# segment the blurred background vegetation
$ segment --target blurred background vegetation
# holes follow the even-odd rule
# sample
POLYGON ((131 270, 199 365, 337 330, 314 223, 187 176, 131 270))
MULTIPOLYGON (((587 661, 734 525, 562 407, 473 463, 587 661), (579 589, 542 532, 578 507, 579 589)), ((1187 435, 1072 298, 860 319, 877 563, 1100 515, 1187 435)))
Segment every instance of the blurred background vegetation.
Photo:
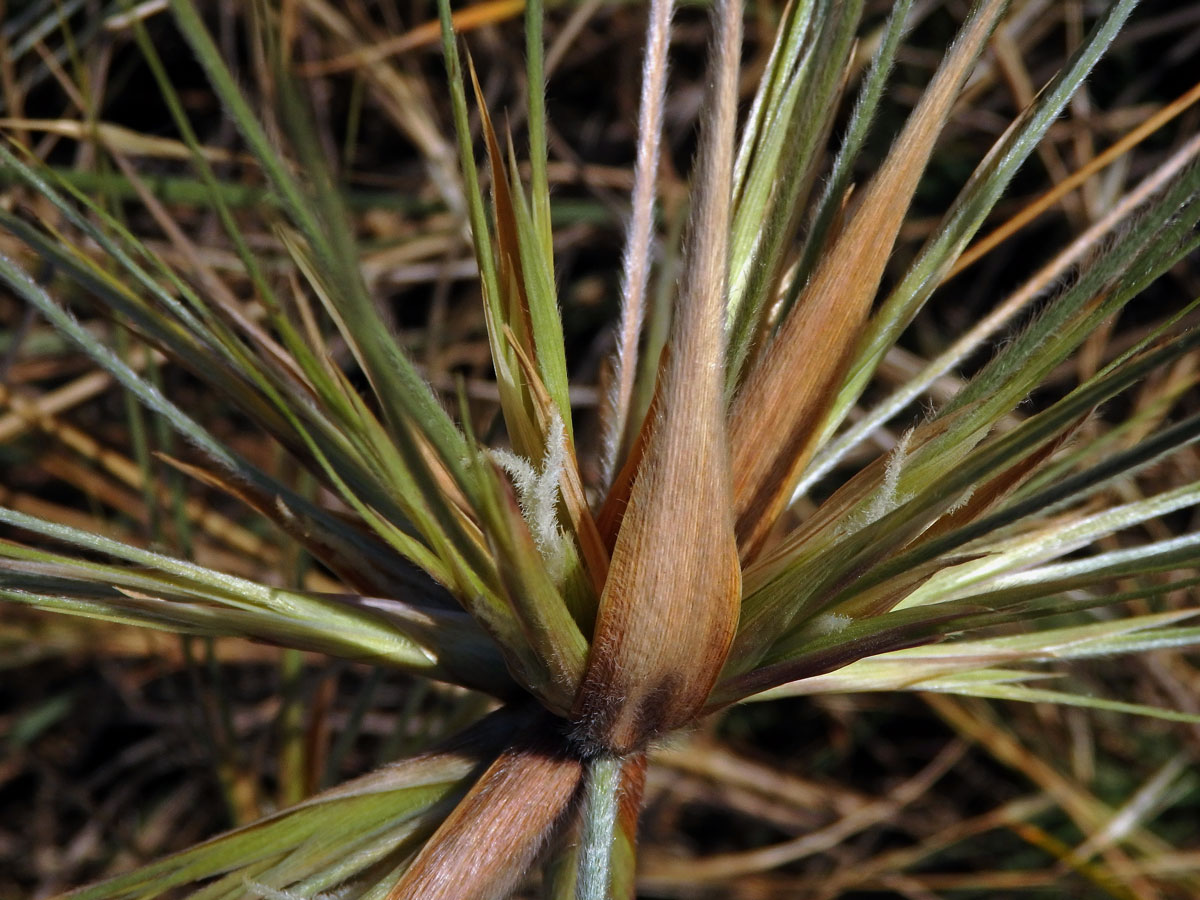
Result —
MULTIPOLYGON (((1200 727, 1053 705, 975 702, 935 695, 865 694, 775 701, 736 709, 657 751, 643 819, 642 893, 649 897, 1033 897, 1196 898, 1200 892, 1200 727)), ((2 607, 0 611, 0 898, 39 898, 115 873, 271 811, 453 732, 488 709, 485 698, 388 672, 235 640, 203 641, 2 607)), ((382 0, 285 0, 278 6, 329 157, 352 211, 369 287, 427 378, 444 391, 462 377, 482 434, 499 422, 473 258, 454 214, 456 167, 433 4, 382 0)), ((182 478, 153 454, 180 452, 179 443, 16 298, 0 293, 0 501, 12 508, 175 553, 266 583, 336 589, 336 582, 228 497, 182 478)), ((247 291, 203 186, 190 176, 167 111, 115 4, 93 0, 0 2, 0 124, 164 255, 174 252, 101 143, 119 148, 235 291, 247 291)), ((996 226, 1182 96, 1188 108, 1021 228, 937 293, 882 368, 867 403, 946 345, 1199 128, 1200 2, 1146 1, 993 215, 996 226)), ((548 9, 550 155, 559 285, 581 446, 596 448, 595 411, 618 304, 619 256, 630 187, 644 11, 639 3, 584 0, 548 9)), ((1016 0, 939 145, 892 264, 901 272, 985 150, 1078 43, 1098 4, 1090 0, 1016 0)), ((137 6, 261 258, 284 262, 261 179, 171 21, 151 2, 137 6)), ((675 19, 661 231, 679 234, 708 29, 702 6, 685 6, 675 19)), ((520 0, 488 0, 460 10, 461 21, 492 115, 524 139, 520 0)), ((1200 714, 1200 658, 1183 652, 1159 652, 1073 666, 1073 689, 1200 714)), ((1176 267, 1054 375, 1020 412, 1037 410, 1200 293, 1198 259, 1176 267)), ((966 2, 921 2, 860 175, 881 157, 966 12, 966 2)), ((284 457, 179 370, 131 345, 129 355, 211 430, 265 469, 289 478, 284 457)), ((249 50, 250 4, 213 0, 204 5, 211 31, 250 95, 270 93, 266 68, 249 50)), ((1200 411, 1195 355, 1148 381, 1133 400, 1149 412, 1143 423, 1200 411)), ((772 0, 749 7, 743 100, 750 97, 783 4, 772 0)), ((1131 497, 1200 478, 1200 451, 1191 446, 1124 484, 1131 497)), ((1197 531, 1199 513, 1188 509, 1145 526, 1148 540, 1197 531)), ((859 53, 865 59, 890 4, 870 1, 859 53)), ((817 491, 828 492, 865 460, 851 457, 817 491)), ((0 204, 37 203, 13 190, 0 169, 0 204)), ((1196 606, 1196 596, 1169 598, 1169 606, 1196 606)), ((1127 407, 1099 412, 1123 421, 1127 407)))

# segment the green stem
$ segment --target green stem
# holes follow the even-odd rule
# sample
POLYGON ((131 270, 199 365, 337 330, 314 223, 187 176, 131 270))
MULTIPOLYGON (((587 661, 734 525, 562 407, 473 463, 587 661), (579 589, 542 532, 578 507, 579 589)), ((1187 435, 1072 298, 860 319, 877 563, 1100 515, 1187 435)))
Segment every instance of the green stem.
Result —
POLYGON ((613 847, 617 836, 616 832, 623 761, 619 756, 605 754, 589 760, 585 787, 581 839, 576 887, 576 900, 608 900, 611 876, 613 847))

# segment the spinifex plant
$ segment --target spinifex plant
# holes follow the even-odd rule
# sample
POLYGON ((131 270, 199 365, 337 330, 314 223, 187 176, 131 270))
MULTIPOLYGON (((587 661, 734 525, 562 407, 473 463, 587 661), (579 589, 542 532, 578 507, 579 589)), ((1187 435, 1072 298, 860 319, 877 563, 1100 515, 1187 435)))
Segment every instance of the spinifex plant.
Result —
POLYGON ((346 218, 289 76, 273 10, 259 9, 263 56, 276 65, 277 117, 265 128, 221 59, 190 0, 171 0, 169 8, 267 181, 275 231, 295 265, 284 277, 266 269, 247 242, 148 37, 129 19, 253 292, 235 296, 105 133, 97 136, 175 249, 172 265, 157 258, 99 204, 54 178, 20 145, 1 151, 12 176, 39 198, 40 224, 5 209, 0 224, 57 276, 43 285, 20 260, 0 259, 4 281, 208 461, 169 460, 175 469, 227 491, 276 524, 342 583, 341 593, 271 587, 8 509, 0 518, 27 541, 0 543, 0 589, 7 600, 69 613, 201 635, 239 635, 392 667, 493 695, 497 710, 444 747, 388 766, 262 821, 75 895, 81 898, 147 898, 200 882, 193 897, 471 898, 505 896, 542 853, 549 896, 592 899, 633 894, 637 819, 649 746, 736 702, 787 693, 916 687, 981 696, 1083 702, 1068 694, 1031 687, 1024 661, 1125 652, 1200 640, 1189 608, 1037 630, 1043 617, 1165 595, 1197 583, 1200 536, 1167 538, 1129 550, 1093 550, 1097 540, 1200 500, 1200 482, 1115 506, 1091 503, 1104 489, 1200 438, 1200 415, 1152 428, 1164 412, 1136 413, 1102 444, 1076 439, 1096 407, 1196 352, 1200 331, 1186 329, 1193 302, 1032 416, 1012 412, 1042 380, 1196 244, 1200 178, 1194 138, 950 349, 845 428, 889 347, 951 272, 1006 187, 1115 36, 1134 3, 1111 3, 1071 58, 995 143, 909 266, 882 292, 885 266, 939 135, 1007 8, 1003 0, 977 2, 875 174, 855 187, 852 172, 889 76, 912 3, 897 2, 864 74, 846 78, 863 3, 796 0, 786 7, 753 103, 738 110, 742 3, 716 0, 703 118, 668 332, 662 342, 643 335, 655 235, 654 212, 671 0, 651 0, 622 308, 597 484, 582 474, 558 307, 548 187, 540 4, 527 8, 529 184, 490 121, 471 68, 465 76, 448 4, 441 3, 442 33, 462 182, 439 172, 446 199, 470 224, 506 445, 491 450, 472 430, 466 395, 439 401, 390 332, 364 283, 346 218), (83 299, 218 394, 273 439, 341 509, 250 464, 75 318, 57 296, 83 299), (817 506, 796 513, 811 486, 1057 281, 1054 298, 959 391, 817 506), (490 204, 481 193, 469 120, 468 83, 474 85, 489 169, 490 204), (824 154, 846 83, 858 84, 854 108, 830 165, 824 154), (349 346, 353 367, 334 362, 333 335, 349 346), (1029 627, 1004 638, 979 630, 1015 622, 1029 627))

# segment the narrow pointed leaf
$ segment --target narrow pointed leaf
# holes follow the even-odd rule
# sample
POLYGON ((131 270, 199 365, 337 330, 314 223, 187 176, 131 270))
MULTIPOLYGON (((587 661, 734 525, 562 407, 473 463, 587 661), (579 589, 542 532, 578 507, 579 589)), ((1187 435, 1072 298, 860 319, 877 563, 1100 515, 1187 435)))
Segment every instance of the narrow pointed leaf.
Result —
POLYGON ((628 224, 622 267, 621 315, 614 361, 613 384, 604 422, 603 468, 602 485, 610 486, 616 474, 621 451, 628 442, 626 435, 634 396, 635 378, 654 247, 653 233, 656 186, 667 78, 667 54, 674 0, 651 0, 643 65, 631 216, 628 224))
MULTIPOLYGON (((557 429, 551 424, 557 411, 532 362, 510 338, 519 367, 524 376, 538 426, 547 437, 547 451, 551 442, 558 439, 556 431, 561 432, 563 463, 559 480, 559 491, 569 527, 574 536, 587 570, 588 579, 598 598, 606 579, 609 554, 596 520, 589 506, 573 443, 564 427, 557 429)), ((585 617, 590 620, 594 615, 594 609, 585 617)))
POLYGON ((997 667, 1018 666, 1051 661, 1084 659, 1165 648, 1186 648, 1200 642, 1200 629, 1193 627, 1172 627, 1176 623, 1196 616, 1195 610, 1184 610, 995 638, 951 641, 907 650, 901 650, 858 661, 835 672, 786 684, 748 699, 755 701, 823 693, 902 690, 929 690, 956 693, 961 684, 974 685, 1054 677, 1055 671, 997 667))
MULTIPOLYGON (((787 71, 770 102, 745 183, 740 191, 731 232, 730 281, 728 307, 730 315, 727 386, 730 390, 738 382, 748 355, 761 349, 761 342, 772 330, 781 282, 788 267, 787 252, 799 226, 808 196, 816 181, 822 149, 826 146, 845 83, 856 30, 862 9, 862 0, 842 0, 835 15, 823 15, 811 36, 800 42, 793 52, 803 51, 792 72, 787 71)), ((802 32, 796 19, 792 29, 802 32)))
POLYGON ((862 203, 828 253, 771 346, 748 377, 731 409, 731 447, 738 540, 744 556, 754 556, 790 495, 792 485, 815 448, 814 432, 846 367, 883 273, 888 253, 933 146, 963 82, 1006 5, 1004 0, 986 0, 972 15, 918 104, 879 173, 867 189, 862 203))
POLYGON ((794 284, 785 303, 785 309, 789 308, 810 274, 831 232, 836 233, 837 220, 841 213, 847 190, 852 186, 853 167, 868 135, 894 63, 896 54, 906 30, 913 0, 899 0, 892 7, 878 47, 865 74, 844 136, 812 218, 797 265, 794 284))
POLYGON ((1048 703, 1064 706, 1071 706, 1192 724, 1200 724, 1200 714, 1190 713, 1141 704, 1118 701, 1078 694, 1073 692, 1031 687, 1027 685, 991 682, 974 684, 960 683, 942 692, 968 696, 1036 703, 1048 703))
POLYGON ((1026 159, 1034 150, 1110 44, 1136 4, 1136 0, 1119 0, 1106 8, 1086 40, 978 166, 936 232, 865 331, 831 417, 823 429, 830 435, 861 393, 885 352, 936 288, 1026 159))

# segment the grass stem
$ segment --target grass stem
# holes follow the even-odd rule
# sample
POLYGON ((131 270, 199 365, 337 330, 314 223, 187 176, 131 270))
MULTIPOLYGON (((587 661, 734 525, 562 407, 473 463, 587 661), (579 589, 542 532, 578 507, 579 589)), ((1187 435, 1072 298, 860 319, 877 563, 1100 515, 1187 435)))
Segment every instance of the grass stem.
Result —
POLYGON ((578 874, 576 882, 576 900, 608 900, 612 866, 612 854, 616 833, 622 765, 621 757, 604 753, 589 762, 584 791, 583 819, 578 874))

